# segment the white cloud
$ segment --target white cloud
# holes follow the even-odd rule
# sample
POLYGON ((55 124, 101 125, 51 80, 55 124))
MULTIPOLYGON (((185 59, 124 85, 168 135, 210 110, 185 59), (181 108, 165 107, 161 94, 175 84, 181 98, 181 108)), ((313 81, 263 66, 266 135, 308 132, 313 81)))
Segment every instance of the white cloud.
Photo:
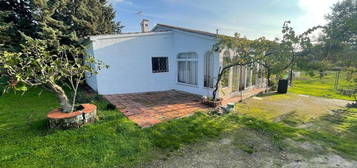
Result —
POLYGON ((300 17, 299 18, 299 24, 303 24, 309 27, 312 27, 318 25, 323 25, 327 23, 325 16, 331 11, 331 7, 337 2, 340 0, 299 0, 298 4, 301 9, 304 13, 305 14, 300 17))
MULTIPOLYGON (((325 16, 329 14, 331 12, 331 8, 334 4, 338 2, 340 0, 299 0, 298 3, 299 8, 303 11, 303 15, 302 15, 295 20, 296 23, 293 22, 293 27, 297 26, 296 27, 296 32, 301 33, 312 27, 320 25, 323 25, 327 24, 327 19, 326 21, 325 16)), ((314 39, 316 38, 322 33, 321 30, 318 30, 314 32, 309 36, 314 39)))

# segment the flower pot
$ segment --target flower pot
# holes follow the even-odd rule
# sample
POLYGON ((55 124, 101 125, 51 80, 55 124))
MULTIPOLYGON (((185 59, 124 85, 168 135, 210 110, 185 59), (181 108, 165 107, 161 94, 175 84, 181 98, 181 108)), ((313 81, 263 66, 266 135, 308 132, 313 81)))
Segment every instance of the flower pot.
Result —
POLYGON ((48 116, 48 124, 49 128, 58 128, 63 129, 74 128, 78 128, 87 123, 90 123, 95 122, 96 118, 96 114, 97 108, 95 105, 91 104, 82 104, 83 108, 84 109, 76 111, 69 113, 65 113, 60 110, 61 109, 56 109, 48 113, 47 118, 48 116))

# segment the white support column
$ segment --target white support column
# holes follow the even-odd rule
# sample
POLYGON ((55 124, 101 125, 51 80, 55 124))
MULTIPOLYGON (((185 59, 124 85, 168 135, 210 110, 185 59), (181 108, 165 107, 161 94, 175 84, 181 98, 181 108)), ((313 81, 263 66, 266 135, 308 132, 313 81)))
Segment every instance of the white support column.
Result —
POLYGON ((244 71, 244 91, 247 87, 247 73, 248 75, 247 71, 247 67, 245 66, 243 67, 244 71))

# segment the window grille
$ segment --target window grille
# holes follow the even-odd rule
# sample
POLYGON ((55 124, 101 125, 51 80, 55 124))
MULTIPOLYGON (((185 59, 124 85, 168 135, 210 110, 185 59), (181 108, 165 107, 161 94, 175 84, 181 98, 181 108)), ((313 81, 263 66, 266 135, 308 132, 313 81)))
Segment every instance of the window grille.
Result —
POLYGON ((152 72, 155 73, 167 72, 169 71, 168 68, 168 57, 152 57, 152 72))

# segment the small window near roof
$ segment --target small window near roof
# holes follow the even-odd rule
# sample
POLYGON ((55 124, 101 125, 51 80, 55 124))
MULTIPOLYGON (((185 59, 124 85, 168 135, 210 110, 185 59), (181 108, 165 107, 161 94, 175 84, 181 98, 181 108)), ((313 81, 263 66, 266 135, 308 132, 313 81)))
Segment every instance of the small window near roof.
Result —
POLYGON ((152 57, 152 72, 155 73, 168 72, 168 57, 152 57))

